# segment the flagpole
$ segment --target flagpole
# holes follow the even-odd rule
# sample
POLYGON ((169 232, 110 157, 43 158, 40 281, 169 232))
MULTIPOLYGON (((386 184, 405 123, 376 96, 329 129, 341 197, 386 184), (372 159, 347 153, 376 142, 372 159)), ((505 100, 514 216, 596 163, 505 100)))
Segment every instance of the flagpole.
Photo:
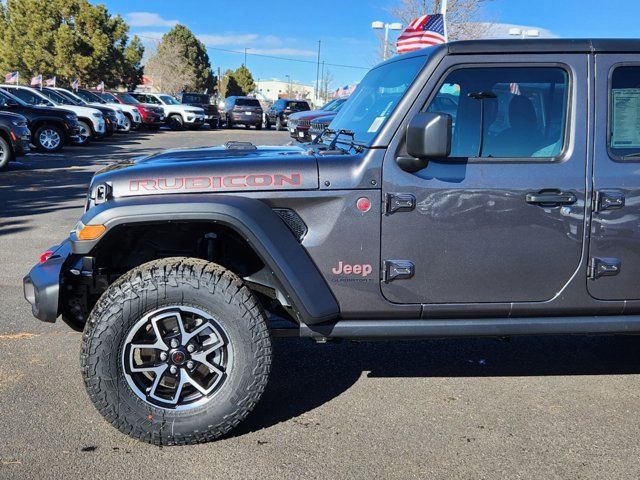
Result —
POLYGON ((447 0, 441 0, 441 13, 443 17, 444 31, 445 42, 448 42, 448 33, 446 17, 447 5, 447 0))

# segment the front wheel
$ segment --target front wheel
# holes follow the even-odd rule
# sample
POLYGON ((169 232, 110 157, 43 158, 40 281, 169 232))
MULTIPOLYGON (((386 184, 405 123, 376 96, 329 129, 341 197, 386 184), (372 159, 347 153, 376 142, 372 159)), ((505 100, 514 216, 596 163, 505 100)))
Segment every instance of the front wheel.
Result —
POLYGON ((278 116, 276 119, 276 122, 275 127, 277 131, 281 131, 284 130, 282 119, 278 116))
POLYGON ((61 150, 63 146, 63 134, 61 129, 52 125, 43 125, 36 130, 33 141, 36 147, 40 150, 47 152, 53 152, 61 150))
POLYGON ((182 116, 176 114, 169 116, 169 121, 168 123, 171 130, 183 130, 184 128, 184 121, 182 117, 182 116))
POLYGON ((132 127, 132 123, 129 117, 125 115, 124 118, 123 124, 122 125, 122 129, 121 131, 125 133, 129 133, 130 132, 132 127))
POLYGON ((0 171, 6 169, 9 163, 12 159, 13 155, 10 145, 5 138, 0 136, 0 171))
POLYGON ((84 145, 88 143, 92 136, 92 132, 91 128, 87 122, 81 120, 78 121, 79 127, 79 131, 77 139, 73 142, 77 145, 84 145))
POLYGON ((122 276, 107 289, 93 309, 84 331, 81 360, 85 385, 94 404, 107 421, 124 433, 140 440, 159 445, 192 444, 217 439, 239 424, 257 404, 267 384, 271 363, 271 344, 264 313, 255 297, 238 276, 218 265, 197 259, 185 258, 168 258, 147 263, 122 276))

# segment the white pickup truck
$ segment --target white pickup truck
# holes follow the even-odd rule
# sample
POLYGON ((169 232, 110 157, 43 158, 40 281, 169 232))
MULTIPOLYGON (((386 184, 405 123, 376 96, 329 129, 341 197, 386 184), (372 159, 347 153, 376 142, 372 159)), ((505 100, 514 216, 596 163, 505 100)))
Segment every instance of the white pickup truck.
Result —
POLYGON ((204 124, 205 120, 205 111, 201 108, 182 104, 174 97, 168 94, 160 93, 130 92, 140 102, 157 105, 163 108, 167 121, 167 125, 173 130, 180 130, 184 128, 196 128, 204 124))

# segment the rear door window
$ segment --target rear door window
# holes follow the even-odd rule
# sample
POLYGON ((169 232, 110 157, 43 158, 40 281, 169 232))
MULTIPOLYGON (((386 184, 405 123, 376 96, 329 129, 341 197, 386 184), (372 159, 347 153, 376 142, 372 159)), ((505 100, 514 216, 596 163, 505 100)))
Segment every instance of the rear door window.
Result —
POLYGON ((618 66, 613 71, 609 87, 609 95, 610 101, 608 147, 610 155, 617 160, 640 160, 640 66, 618 66))

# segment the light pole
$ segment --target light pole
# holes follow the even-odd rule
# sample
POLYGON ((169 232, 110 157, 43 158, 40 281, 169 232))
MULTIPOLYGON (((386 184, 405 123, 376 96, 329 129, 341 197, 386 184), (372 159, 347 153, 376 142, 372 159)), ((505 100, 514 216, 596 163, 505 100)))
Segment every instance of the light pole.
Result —
POLYGON ((508 30, 508 34, 512 36, 518 36, 522 39, 529 38, 536 38, 540 36, 540 31, 537 29, 528 29, 513 27, 508 30))
POLYGON ((286 94, 288 98, 290 96, 292 92, 290 91, 292 90, 291 81, 290 75, 285 75, 286 79, 287 77, 287 81, 288 87, 287 92, 286 94))
POLYGON ((403 24, 398 22, 390 23, 385 23, 381 21, 374 21, 371 25, 372 29, 378 30, 380 29, 384 29, 384 39, 383 60, 386 60, 388 57, 389 30, 403 30, 403 24))

